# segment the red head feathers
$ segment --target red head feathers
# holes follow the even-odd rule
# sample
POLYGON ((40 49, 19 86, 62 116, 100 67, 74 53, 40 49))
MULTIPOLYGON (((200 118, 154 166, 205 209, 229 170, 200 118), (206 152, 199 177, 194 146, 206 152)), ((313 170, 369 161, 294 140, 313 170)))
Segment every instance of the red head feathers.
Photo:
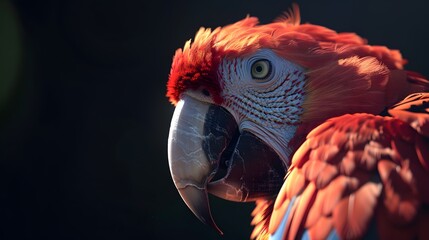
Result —
POLYGON ((293 10, 283 17, 272 23, 264 25, 258 25, 258 19, 254 17, 249 17, 230 25, 213 30, 202 28, 198 31, 193 42, 189 40, 182 49, 178 49, 174 57, 167 88, 167 95, 173 104, 178 101, 181 93, 188 89, 204 89, 208 91, 216 103, 222 103, 222 84, 218 76, 218 64, 224 58, 236 58, 251 54, 260 49, 265 48, 271 49, 280 56, 305 68, 307 77, 305 86, 306 98, 303 106, 304 110, 302 121, 313 120, 351 112, 358 112, 379 113, 387 106, 399 100, 396 94, 394 98, 390 99, 389 89, 403 91, 403 98, 409 91, 409 86, 404 87, 402 83, 406 82, 407 74, 401 70, 406 61, 402 58, 400 52, 383 46, 368 46, 366 40, 353 33, 338 33, 325 27, 311 24, 300 24, 299 8, 295 5, 293 10))

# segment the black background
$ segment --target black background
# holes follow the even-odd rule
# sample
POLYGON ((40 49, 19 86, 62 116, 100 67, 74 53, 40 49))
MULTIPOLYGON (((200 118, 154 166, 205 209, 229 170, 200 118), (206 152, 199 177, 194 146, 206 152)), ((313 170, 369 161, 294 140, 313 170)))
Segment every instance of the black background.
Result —
MULTIPOLYGON (((5 2, 16 16, 20 42, 12 53, 20 54, 18 73, 3 105, 0 109, 0 239, 7 239, 213 239, 219 238, 215 231, 200 223, 181 200, 171 180, 167 159, 167 140, 170 118, 174 109, 165 96, 165 87, 173 53, 193 36, 200 26, 215 28, 242 19, 248 14, 259 17, 262 24, 270 22, 291 6, 291 1, 229 0, 207 1, 166 1, 98 0, 32 1, 17 0, 5 2)), ((426 1, 299 1, 303 21, 326 26, 339 31, 353 31, 368 39, 370 44, 381 44, 400 50, 409 61, 407 68, 429 76, 428 62, 429 25, 426 1)), ((248 239, 251 231, 250 216, 254 203, 235 203, 210 197, 215 220, 225 233, 224 239, 248 239)))

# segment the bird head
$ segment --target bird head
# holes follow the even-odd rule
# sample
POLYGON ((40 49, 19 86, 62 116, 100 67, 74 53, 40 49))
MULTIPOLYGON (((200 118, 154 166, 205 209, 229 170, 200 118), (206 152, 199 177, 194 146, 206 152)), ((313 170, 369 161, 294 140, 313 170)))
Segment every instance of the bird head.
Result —
POLYGON ((249 16, 231 25, 214 29, 200 28, 195 37, 175 52, 167 86, 167 96, 175 108, 171 123, 168 144, 169 165, 173 181, 185 203, 201 221, 212 226, 220 232, 211 215, 208 197, 208 193, 227 200, 245 202, 276 196, 284 180, 292 155, 310 130, 323 121, 331 117, 354 112, 380 113, 393 100, 385 93, 393 70, 400 70, 404 62, 399 52, 385 47, 367 45, 366 40, 353 33, 339 33, 321 26, 301 23, 298 8, 294 8, 272 23, 260 25, 257 18, 249 16))

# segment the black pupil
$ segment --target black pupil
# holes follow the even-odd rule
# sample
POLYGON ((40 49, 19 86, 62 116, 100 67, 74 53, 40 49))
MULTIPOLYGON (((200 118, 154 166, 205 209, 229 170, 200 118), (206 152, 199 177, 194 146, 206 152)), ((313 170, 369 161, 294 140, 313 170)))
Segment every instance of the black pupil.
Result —
POLYGON ((206 96, 210 96, 210 94, 208 90, 204 89, 203 88, 202 93, 206 96))
POLYGON ((258 72, 262 72, 263 68, 263 67, 259 65, 260 66, 256 66, 256 71, 258 72))

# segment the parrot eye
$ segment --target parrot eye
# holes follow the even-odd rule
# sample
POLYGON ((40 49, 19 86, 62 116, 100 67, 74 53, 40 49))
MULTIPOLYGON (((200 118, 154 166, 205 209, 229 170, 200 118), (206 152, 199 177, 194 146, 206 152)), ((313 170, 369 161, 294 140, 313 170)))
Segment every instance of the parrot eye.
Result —
POLYGON ((256 79, 263 80, 267 78, 271 72, 271 65, 269 61, 264 59, 263 60, 259 60, 254 62, 252 65, 251 69, 251 73, 252 77, 256 79))

